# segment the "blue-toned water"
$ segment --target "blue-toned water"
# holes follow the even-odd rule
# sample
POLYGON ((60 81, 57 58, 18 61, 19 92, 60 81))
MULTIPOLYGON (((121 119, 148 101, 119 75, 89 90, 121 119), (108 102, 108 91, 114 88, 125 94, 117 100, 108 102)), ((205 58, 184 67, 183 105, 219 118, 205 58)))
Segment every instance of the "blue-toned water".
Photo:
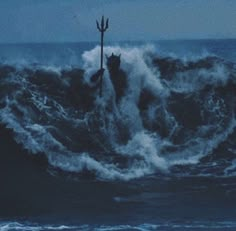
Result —
POLYGON ((0 170, 1 189, 0 194, 0 230, 172 230, 236 230, 236 146, 235 142, 236 110, 236 40, 189 40, 187 41, 162 41, 149 43, 139 42, 108 43, 104 50, 106 56, 121 57, 120 69, 115 73, 109 72, 105 62, 105 70, 103 78, 103 96, 99 97, 99 89, 90 78, 98 70, 100 63, 100 46, 94 43, 58 44, 16 44, 0 45, 0 170), (116 92, 122 89, 122 85, 114 86, 113 75, 117 78, 125 76, 127 85, 118 101, 116 92))

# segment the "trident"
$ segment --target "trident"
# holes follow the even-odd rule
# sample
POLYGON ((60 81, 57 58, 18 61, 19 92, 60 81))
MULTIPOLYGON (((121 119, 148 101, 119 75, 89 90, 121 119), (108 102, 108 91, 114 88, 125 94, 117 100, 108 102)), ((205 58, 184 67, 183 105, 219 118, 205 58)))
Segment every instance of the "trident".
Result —
MULTIPOLYGON (((99 24, 97 20, 96 19, 97 29, 100 31, 101 35, 101 60, 100 67, 102 71, 103 68, 103 48, 104 32, 108 29, 108 25, 109 19, 106 19, 106 23, 104 23, 104 16, 102 16, 101 22, 100 26, 99 24)), ((100 98, 102 95, 102 89, 103 75, 103 71, 100 78, 100 98)))

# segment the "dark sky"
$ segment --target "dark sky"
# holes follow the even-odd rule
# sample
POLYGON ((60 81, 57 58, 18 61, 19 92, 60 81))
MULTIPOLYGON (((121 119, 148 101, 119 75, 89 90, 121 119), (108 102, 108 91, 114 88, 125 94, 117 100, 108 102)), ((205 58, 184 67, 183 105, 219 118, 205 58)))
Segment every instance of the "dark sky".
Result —
POLYGON ((236 0, 0 0, 0 42, 57 42, 80 41, 95 41, 99 40, 99 35, 96 29, 95 20, 100 19, 102 14, 110 18, 110 26, 109 30, 106 34, 106 40, 114 41, 123 40, 146 40, 171 39, 187 39, 210 38, 236 38, 236 0))

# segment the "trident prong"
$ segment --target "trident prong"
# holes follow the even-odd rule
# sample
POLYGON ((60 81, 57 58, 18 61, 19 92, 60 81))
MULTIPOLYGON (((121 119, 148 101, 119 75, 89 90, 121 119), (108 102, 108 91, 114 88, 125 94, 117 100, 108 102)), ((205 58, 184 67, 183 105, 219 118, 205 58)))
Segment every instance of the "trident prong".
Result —
POLYGON ((109 27, 108 23, 109 25, 109 19, 107 19, 106 22, 106 29, 110 28, 109 27))
MULTIPOLYGON (((97 28, 101 34, 101 59, 100 68, 103 69, 103 46, 104 34, 107 29, 108 29, 109 25, 109 20, 107 17, 105 25, 104 23, 104 17, 103 15, 101 21, 100 26, 97 20, 96 21, 97 28)), ((100 98, 102 95, 102 86, 103 78, 103 74, 101 74, 100 81, 100 98)))
POLYGON ((100 26, 98 22, 96 19, 97 29, 102 33, 103 31, 103 33, 108 29, 109 25, 108 26, 109 20, 107 17, 105 25, 104 23, 104 16, 102 16, 101 23, 101 24, 100 26))

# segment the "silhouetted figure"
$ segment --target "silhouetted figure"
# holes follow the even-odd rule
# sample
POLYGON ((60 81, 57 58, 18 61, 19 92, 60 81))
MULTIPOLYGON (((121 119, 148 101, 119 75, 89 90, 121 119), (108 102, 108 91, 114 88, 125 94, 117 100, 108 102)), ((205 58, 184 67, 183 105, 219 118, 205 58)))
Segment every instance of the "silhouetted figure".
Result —
POLYGON ((105 70, 103 67, 102 69, 100 69, 95 73, 92 75, 90 79, 92 83, 96 84, 97 85, 99 83, 100 79, 103 74, 105 70))
POLYGON ((109 58, 107 55, 107 65, 112 83, 116 94, 116 102, 118 103, 120 100, 123 95, 124 97, 125 92, 127 88, 127 77, 125 72, 121 69, 120 68, 120 55, 114 55, 112 52, 112 54, 109 58))

